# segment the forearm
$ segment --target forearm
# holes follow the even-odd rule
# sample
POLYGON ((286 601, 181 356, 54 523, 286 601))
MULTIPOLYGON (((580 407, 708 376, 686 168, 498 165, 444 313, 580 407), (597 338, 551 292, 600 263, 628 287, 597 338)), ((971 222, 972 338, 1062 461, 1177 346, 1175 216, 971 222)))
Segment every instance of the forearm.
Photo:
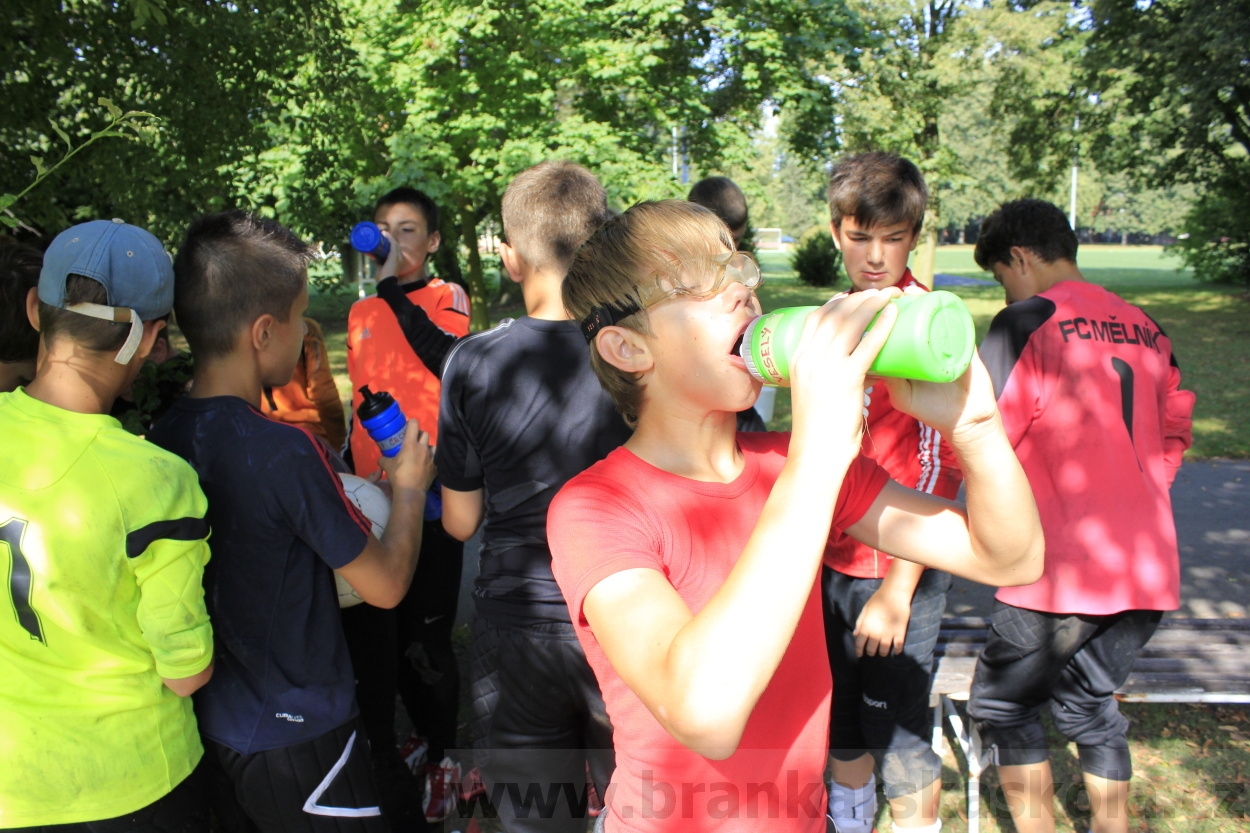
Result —
POLYGON ((703 609, 676 634, 665 657, 664 670, 672 697, 672 711, 662 720, 677 739, 708 757, 719 758, 733 754, 754 708, 790 644, 817 577, 837 495, 850 460, 835 465, 816 457, 792 453, 776 482, 743 553, 723 585, 703 609))
POLYGON ((379 281, 377 289, 378 296, 386 302, 396 316, 406 340, 428 370, 436 376, 441 377, 443 363, 448 353, 457 340, 456 336, 441 329, 431 320, 424 309, 411 301, 394 278, 379 281))
POLYGON ((878 593, 891 598, 906 599, 909 606, 912 598, 926 567, 903 559, 893 559, 890 564, 878 593))
POLYGON ((426 490, 398 486, 392 482, 392 510, 389 520, 380 540, 385 554, 383 561, 389 584, 397 590, 393 603, 381 607, 392 607, 400 601, 406 593, 416 569, 422 538, 426 490))
POLYGON ((1002 428, 1000 417, 996 415, 969 436, 952 438, 952 445, 964 476, 968 537, 972 557, 983 582, 1004 586, 1028 584, 1040 577, 1043 568, 1044 540, 1036 504, 1026 476, 1002 428))

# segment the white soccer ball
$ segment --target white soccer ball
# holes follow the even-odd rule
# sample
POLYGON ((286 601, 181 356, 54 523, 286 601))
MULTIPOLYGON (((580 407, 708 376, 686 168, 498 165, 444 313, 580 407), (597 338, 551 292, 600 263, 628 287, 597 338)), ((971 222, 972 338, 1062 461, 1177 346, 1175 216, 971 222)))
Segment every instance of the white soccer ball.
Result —
MULTIPOLYGON (((364 478, 352 474, 340 473, 346 495, 372 523, 372 534, 380 539, 388 521, 391 509, 391 503, 382 489, 364 478)), ((341 575, 335 570, 338 599, 340 608, 354 607, 364 601, 341 575)))

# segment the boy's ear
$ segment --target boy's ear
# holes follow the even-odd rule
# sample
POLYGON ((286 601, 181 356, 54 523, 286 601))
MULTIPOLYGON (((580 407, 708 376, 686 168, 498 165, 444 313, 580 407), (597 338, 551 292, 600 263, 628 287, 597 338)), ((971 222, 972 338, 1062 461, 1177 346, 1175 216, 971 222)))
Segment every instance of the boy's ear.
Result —
POLYGON ((617 326, 607 326, 599 333, 594 343, 594 349, 598 350, 602 359, 618 369, 628 373, 642 373, 651 369, 654 363, 647 345, 641 334, 633 330, 617 326))
POLYGON ((516 283, 520 283, 524 276, 524 261, 520 254, 509 243, 501 241, 498 245, 501 259, 510 279, 516 283))
POLYGON ((272 337, 276 318, 271 314, 265 313, 254 320, 248 331, 250 336, 251 346, 254 350, 261 351, 267 348, 272 337))
POLYGON ((37 287, 33 287, 28 290, 25 301, 25 306, 27 318, 32 327, 37 331, 40 331, 38 290, 37 287))
POLYGON ((921 230, 917 230, 912 233, 910 244, 907 251, 913 251, 916 249, 919 242, 921 230))
POLYGON ((1023 247, 1019 246, 1012 246, 1009 250, 1011 257, 1011 266, 1021 272, 1022 276, 1027 273, 1032 265, 1031 252, 1023 247))
POLYGON ((435 230, 427 237, 427 254, 433 255, 439 248, 441 244, 441 231, 435 230))
MULTIPOLYGON (((152 357, 154 346, 160 333, 166 326, 166 322, 162 320, 155 320, 143 322, 143 334, 131 363, 141 364, 152 357)), ((164 359, 153 359, 159 362, 164 359)))
POLYGON ((842 242, 840 236, 840 229, 838 223, 831 220, 830 227, 832 237, 835 247, 838 251, 842 251, 842 242))

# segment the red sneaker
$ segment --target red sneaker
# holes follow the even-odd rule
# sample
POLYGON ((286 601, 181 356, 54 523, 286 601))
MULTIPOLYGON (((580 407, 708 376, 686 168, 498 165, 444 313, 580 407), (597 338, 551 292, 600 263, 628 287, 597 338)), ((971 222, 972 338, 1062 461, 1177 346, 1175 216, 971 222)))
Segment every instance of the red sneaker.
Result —
POLYGON ((412 732, 400 748, 400 756, 414 775, 420 775, 428 755, 428 742, 423 738, 412 732))
POLYGON ((475 766, 468 770, 459 786, 459 799, 463 802, 467 802, 473 798, 479 796, 484 796, 486 793, 486 788, 479 768, 475 766))
POLYGON ((588 781, 586 785, 587 795, 587 815, 592 818, 596 818, 600 816, 604 809, 604 805, 595 785, 593 782, 588 781))
POLYGON ((460 765, 447 756, 438 764, 427 764, 425 768, 425 787, 423 806, 427 823, 439 822, 448 816, 454 808, 461 776, 460 765))

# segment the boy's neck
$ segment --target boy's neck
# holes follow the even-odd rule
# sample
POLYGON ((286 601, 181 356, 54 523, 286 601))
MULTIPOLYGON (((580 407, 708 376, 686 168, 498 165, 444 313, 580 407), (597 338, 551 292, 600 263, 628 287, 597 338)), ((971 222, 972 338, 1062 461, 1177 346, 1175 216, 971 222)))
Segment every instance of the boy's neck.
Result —
POLYGON ((397 276, 397 283, 402 287, 406 287, 423 284, 429 281, 430 277, 427 267, 423 265, 420 269, 410 274, 402 276, 397 276))
POLYGON ((736 413, 718 412, 700 416, 689 413, 667 413, 647 408, 640 416, 637 428, 624 446, 647 463, 672 474, 701 482, 730 483, 742 473, 744 460, 736 441, 737 428, 736 413))
POLYGON ((221 358, 196 361, 189 397, 198 399, 223 396, 232 396, 242 399, 251 405, 259 407, 263 384, 260 371, 250 356, 232 354, 221 358))
POLYGON ((537 319, 555 321, 570 319, 563 302, 562 295, 563 273, 541 271, 525 275, 520 284, 527 316, 537 319))
POLYGON ((41 348, 35 378, 24 389, 26 394, 37 400, 61 409, 82 414, 105 414, 110 411, 116 398, 127 385, 130 367, 113 362, 112 355, 99 354, 87 351, 75 345, 62 342, 49 353, 41 348))

